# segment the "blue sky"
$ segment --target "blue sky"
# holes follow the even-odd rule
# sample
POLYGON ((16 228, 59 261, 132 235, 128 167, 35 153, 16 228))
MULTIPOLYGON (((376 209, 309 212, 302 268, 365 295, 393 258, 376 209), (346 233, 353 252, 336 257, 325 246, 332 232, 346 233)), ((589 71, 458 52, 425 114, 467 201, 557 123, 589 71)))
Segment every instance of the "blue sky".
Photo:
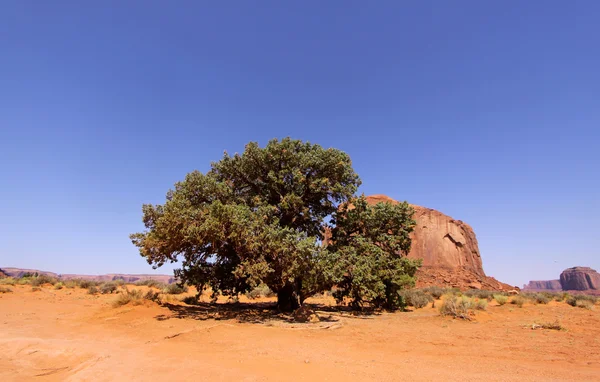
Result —
POLYGON ((516 2, 460 1, 381 1, 225 2, 105 1, 101 2, 5 0, 0 3, 0 193, 3 204, 0 226, 0 266, 29 267, 66 273, 153 272, 128 239, 128 234, 142 230, 141 203, 163 203, 166 191, 192 169, 207 170, 211 161, 220 159, 223 151, 240 152, 247 141, 267 142, 270 138, 289 136, 348 151, 363 182, 362 193, 378 193, 437 209, 475 227, 487 274, 517 286, 532 279, 555 279, 563 269, 580 264, 600 269, 599 201, 600 189, 600 3, 596 1, 538 1, 516 2))

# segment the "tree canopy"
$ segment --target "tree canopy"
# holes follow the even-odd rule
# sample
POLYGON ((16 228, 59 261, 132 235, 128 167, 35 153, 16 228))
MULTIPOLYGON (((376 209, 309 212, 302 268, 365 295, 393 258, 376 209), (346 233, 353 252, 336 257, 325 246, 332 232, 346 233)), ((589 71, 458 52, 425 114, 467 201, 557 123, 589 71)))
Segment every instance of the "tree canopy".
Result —
POLYGON ((181 281, 196 286, 200 291, 210 287, 215 295, 235 296, 263 283, 277 293, 279 309, 288 311, 299 307, 307 297, 340 284, 340 296, 351 296, 357 305, 365 301, 380 305, 381 297, 408 283, 414 274, 410 264, 398 251, 406 253, 410 246, 409 234, 414 224, 409 205, 369 207, 361 198, 354 197, 361 182, 347 154, 339 150, 287 138, 280 140, 272 140, 263 148, 253 142, 247 144, 243 153, 230 156, 226 152, 220 162, 214 162, 206 175, 195 170, 168 192, 164 205, 143 205, 144 232, 132 234, 131 239, 149 263, 158 268, 167 262, 182 261, 176 275, 181 281), (370 278, 379 280, 367 284, 355 269, 365 272, 374 271, 370 278), (330 245, 323 245, 324 234, 330 228, 334 238, 330 245), (368 288, 379 288, 377 293, 362 293, 368 288), (352 204, 356 207, 351 210, 346 207, 352 204))

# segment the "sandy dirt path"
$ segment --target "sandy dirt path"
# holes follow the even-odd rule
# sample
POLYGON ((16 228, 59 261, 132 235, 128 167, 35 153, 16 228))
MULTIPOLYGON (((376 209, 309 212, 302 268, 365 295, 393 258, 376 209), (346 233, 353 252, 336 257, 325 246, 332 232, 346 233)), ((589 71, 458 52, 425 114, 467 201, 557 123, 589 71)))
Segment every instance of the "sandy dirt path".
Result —
POLYGON ((232 315, 177 303, 165 307, 149 302, 139 306, 111 307, 115 295, 92 296, 79 289, 54 290, 50 285, 34 293, 29 286, 15 286, 12 293, 0 294, 0 381, 7 381, 152 381, 156 380, 179 381, 197 380, 218 381, 432 381, 436 380, 487 381, 600 381, 600 305, 592 311, 571 307, 564 303, 552 302, 548 305, 495 306, 492 302, 486 312, 478 313, 475 321, 468 322, 439 316, 437 310, 429 307, 412 312, 355 317, 345 313, 320 313, 327 321, 314 324, 294 324, 270 315, 241 322, 232 315), (567 331, 533 330, 526 325, 559 320, 567 331))

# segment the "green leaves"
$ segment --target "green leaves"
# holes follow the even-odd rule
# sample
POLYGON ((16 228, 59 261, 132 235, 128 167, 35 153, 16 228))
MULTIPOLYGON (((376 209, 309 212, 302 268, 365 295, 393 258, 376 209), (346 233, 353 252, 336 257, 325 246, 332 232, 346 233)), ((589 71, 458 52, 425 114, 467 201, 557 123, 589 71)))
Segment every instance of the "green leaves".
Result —
POLYGON ((212 164, 209 173, 191 172, 169 192, 163 205, 143 205, 145 232, 131 234, 131 240, 150 264, 157 268, 168 262, 181 261, 182 267, 176 271, 176 277, 201 289, 211 288, 213 292, 234 296, 262 283, 278 294, 278 304, 281 309, 295 309, 310 295, 329 289, 336 283, 340 283, 340 300, 349 295, 358 304, 365 302, 377 304, 394 289, 411 282, 415 265, 401 256, 410 250, 410 233, 414 225, 411 208, 406 204, 368 206, 364 197, 352 198, 361 183, 347 154, 338 150, 287 138, 271 141, 263 148, 251 141, 243 153, 231 156, 226 153, 220 161, 212 164), (321 245, 328 217, 332 217, 334 244, 326 247, 321 245))
POLYGON ((410 249, 411 243, 410 235, 416 223, 412 218, 414 211, 406 202, 397 204, 379 203, 370 207, 363 195, 342 206, 334 216, 331 243, 328 249, 338 254, 337 266, 343 275, 338 282, 338 289, 334 295, 340 303, 346 297, 351 298, 353 306, 360 307, 365 303, 390 309, 399 308, 402 302, 398 297, 397 290, 414 285, 414 276, 421 262, 404 257, 410 249))

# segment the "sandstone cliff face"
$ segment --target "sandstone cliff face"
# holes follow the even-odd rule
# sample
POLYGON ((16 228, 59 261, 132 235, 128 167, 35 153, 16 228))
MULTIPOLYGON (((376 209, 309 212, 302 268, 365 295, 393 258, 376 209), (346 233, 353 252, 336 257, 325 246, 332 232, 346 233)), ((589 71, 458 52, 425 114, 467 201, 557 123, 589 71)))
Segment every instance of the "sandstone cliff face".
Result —
MULTIPOLYGON (((477 241, 474 231, 469 225, 459 220, 454 219, 436 210, 415 205, 411 205, 415 210, 414 219, 418 222, 412 235, 412 244, 409 257, 423 259, 423 266, 453 269, 462 268, 467 269, 478 275, 485 276, 477 241)), ((398 202, 384 195, 367 196, 367 203, 372 204, 383 202, 397 203, 398 202)))
POLYGON ((531 281, 522 289, 533 291, 561 291, 562 287, 560 281, 561 280, 544 280, 540 281, 531 281))
MULTIPOLYGON (((423 266, 417 274, 417 287, 433 285, 452 287, 497 290, 511 290, 515 288, 487 276, 484 271, 476 237, 472 228, 467 224, 459 220, 454 219, 438 211, 421 206, 411 205, 415 211, 414 218, 417 224, 411 236, 412 241, 411 250, 408 257, 418 259, 423 259, 423 266)), ((376 204, 380 202, 397 203, 395 200, 384 195, 373 195, 366 198, 369 204, 376 204)))
POLYGON ((560 283, 563 290, 587 291, 590 290, 600 290, 600 274, 594 270, 588 267, 573 267, 562 272, 560 276, 560 283))

